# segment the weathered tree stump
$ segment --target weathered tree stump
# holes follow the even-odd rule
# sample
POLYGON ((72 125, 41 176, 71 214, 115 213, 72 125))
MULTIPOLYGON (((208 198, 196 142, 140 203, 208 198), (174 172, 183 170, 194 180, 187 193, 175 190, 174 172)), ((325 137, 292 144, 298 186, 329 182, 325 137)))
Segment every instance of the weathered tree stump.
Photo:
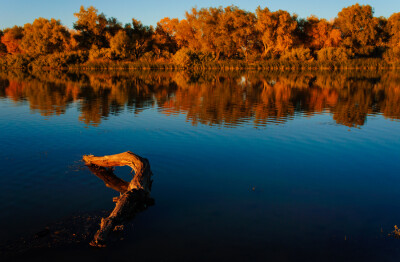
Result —
POLYGON ((91 155, 82 156, 85 163, 94 174, 105 182, 106 186, 120 192, 121 196, 117 199, 115 208, 108 217, 101 220, 100 228, 96 233, 93 240, 90 244, 93 246, 101 247, 105 246, 106 240, 109 234, 113 231, 115 227, 120 225, 128 220, 133 218, 135 214, 143 210, 148 206, 152 204, 153 200, 150 196, 152 182, 151 178, 152 174, 148 160, 137 155, 129 151, 123 153, 98 157, 91 155), (131 167, 135 174, 133 178, 129 183, 121 179, 114 175, 112 168, 118 166, 127 166, 131 167))

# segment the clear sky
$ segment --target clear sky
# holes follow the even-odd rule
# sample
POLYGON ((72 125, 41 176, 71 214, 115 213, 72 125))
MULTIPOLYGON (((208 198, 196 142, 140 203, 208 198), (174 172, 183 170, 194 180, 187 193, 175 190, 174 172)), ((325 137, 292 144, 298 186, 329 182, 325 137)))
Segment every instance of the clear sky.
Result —
POLYGON ((330 19, 335 17, 342 8, 356 3, 363 4, 368 4, 375 8, 375 16, 383 16, 388 17, 393 13, 400 12, 400 0, 369 0, 371 1, 335 0, 326 1, 320 0, 272 0, 268 1, 248 0, 204 0, 200 1, 190 0, 83 0, 0 0, 0 27, 1 29, 15 25, 23 25, 30 22, 39 17, 60 19, 63 24, 71 28, 75 18, 72 13, 78 12, 81 5, 88 6, 92 5, 102 12, 108 17, 115 17, 124 24, 130 22, 132 17, 142 21, 146 25, 156 25, 157 21, 167 16, 170 17, 184 18, 185 11, 189 10, 193 7, 227 6, 232 4, 249 11, 254 11, 258 6, 267 7, 273 11, 281 9, 289 11, 291 13, 296 13, 301 17, 305 18, 312 14, 322 18, 330 19))

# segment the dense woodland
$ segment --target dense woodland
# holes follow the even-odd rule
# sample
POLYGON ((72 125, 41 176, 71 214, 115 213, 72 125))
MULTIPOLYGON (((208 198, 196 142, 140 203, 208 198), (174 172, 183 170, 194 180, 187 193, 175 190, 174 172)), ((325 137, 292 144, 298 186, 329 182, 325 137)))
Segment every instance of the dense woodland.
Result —
POLYGON ((77 18, 72 30, 63 25, 60 20, 39 18, 28 24, 0 30, 0 67, 36 68, 51 67, 57 68, 77 65, 95 67, 100 65, 128 67, 133 64, 155 64, 181 67, 206 66, 216 66, 221 64, 238 62, 248 64, 272 61, 323 63, 325 62, 348 63, 352 60, 367 59, 375 61, 383 61, 388 64, 400 62, 400 12, 392 14, 389 18, 375 17, 372 6, 356 4, 342 9, 335 18, 330 21, 313 16, 304 19, 283 10, 274 11, 259 7, 252 13, 234 6, 193 9, 185 14, 185 19, 163 18, 157 23, 156 27, 144 25, 133 17, 132 23, 123 25, 115 18, 108 18, 92 6, 86 8, 82 6, 78 12, 73 15, 77 18))

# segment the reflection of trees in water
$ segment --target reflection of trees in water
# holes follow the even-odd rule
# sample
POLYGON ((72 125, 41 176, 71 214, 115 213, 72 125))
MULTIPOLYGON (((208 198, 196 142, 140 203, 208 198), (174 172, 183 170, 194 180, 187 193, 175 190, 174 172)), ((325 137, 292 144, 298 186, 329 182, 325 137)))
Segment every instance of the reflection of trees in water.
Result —
POLYGON ((367 115, 381 113, 386 117, 393 119, 400 119, 400 77, 393 73, 375 73, 363 74, 352 72, 322 74, 304 73, 285 73, 275 74, 251 72, 212 73, 158 72, 118 72, 66 73, 54 71, 30 75, 19 72, 0 73, 0 97, 7 97, 15 102, 28 100, 31 110, 46 116, 63 114, 71 103, 76 102, 81 114, 78 119, 89 125, 98 125, 102 119, 111 115, 117 115, 124 110, 137 114, 146 108, 157 107, 165 115, 186 114, 189 121, 194 125, 198 124, 235 126, 245 121, 253 121, 256 126, 265 125, 270 122, 281 123, 299 113, 307 116, 327 111, 333 114, 333 118, 337 123, 351 127, 364 125, 367 115))

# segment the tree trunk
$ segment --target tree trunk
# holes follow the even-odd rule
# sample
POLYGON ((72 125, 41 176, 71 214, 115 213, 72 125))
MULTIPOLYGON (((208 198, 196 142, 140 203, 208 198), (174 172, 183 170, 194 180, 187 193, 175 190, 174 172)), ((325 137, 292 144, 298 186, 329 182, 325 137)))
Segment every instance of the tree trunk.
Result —
POLYGON ((105 182, 105 185, 123 194, 118 199, 116 206, 109 216, 101 220, 100 228, 96 233, 93 240, 90 244, 93 246, 104 247, 109 234, 113 231, 115 227, 133 218, 135 214, 147 208, 147 206, 154 204, 150 196, 152 180, 151 179, 152 174, 148 160, 129 151, 123 153, 99 157, 88 155, 83 156, 83 160, 93 173, 105 182), (135 173, 133 178, 130 183, 127 182, 117 177, 113 174, 112 169, 105 169, 109 168, 117 166, 130 166, 135 173))

